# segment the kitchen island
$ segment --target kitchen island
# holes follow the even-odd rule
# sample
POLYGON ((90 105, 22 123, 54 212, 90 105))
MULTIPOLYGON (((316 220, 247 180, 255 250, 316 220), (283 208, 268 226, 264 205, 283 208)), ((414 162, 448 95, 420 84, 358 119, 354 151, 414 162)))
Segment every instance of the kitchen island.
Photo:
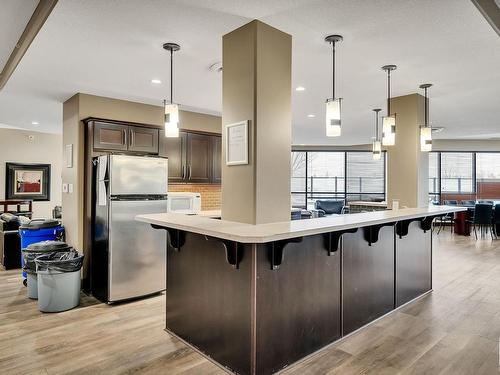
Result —
POLYGON ((432 290, 432 222, 435 217, 465 209, 458 207, 434 207, 372 212, 306 220, 254 225, 179 214, 160 214, 140 215, 135 219, 152 224, 153 228, 168 231, 167 267, 166 329, 228 370, 242 374, 270 374, 296 362, 432 290))

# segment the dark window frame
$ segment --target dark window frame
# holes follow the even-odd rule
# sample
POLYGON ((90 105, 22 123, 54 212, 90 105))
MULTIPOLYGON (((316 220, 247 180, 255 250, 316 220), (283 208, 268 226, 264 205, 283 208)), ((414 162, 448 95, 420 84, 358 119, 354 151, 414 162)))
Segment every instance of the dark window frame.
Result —
POLYGON ((292 149, 291 153, 305 153, 305 181, 304 191, 295 191, 291 190, 291 195, 303 195, 305 206, 293 206, 299 208, 307 208, 307 204, 309 196, 314 197, 323 195, 326 197, 336 199, 343 199, 347 202, 348 197, 354 195, 381 195, 385 201, 387 194, 386 190, 387 188, 387 152, 382 150, 383 166, 383 192, 349 192, 348 189, 348 153, 373 153, 369 150, 326 150, 304 149, 292 149), (344 191, 313 191, 313 189, 309 190, 308 186, 309 172, 308 166, 309 162, 309 153, 315 152, 344 153, 344 191))

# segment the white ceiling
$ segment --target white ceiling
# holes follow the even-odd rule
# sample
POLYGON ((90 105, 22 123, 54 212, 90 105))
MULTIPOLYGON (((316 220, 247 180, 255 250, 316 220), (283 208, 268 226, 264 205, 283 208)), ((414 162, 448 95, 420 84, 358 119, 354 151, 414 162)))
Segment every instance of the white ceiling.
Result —
POLYGON ((386 64, 395 64, 399 67, 393 74, 393 92, 395 96, 418 92, 419 83, 429 82, 435 84, 429 91, 431 99, 431 124, 447 128, 435 136, 442 138, 492 138, 500 135, 500 39, 470 0, 374 0, 370 1, 352 0, 182 0, 175 1, 131 0, 75 0, 59 2, 4 89, 0 94, 0 123, 29 128, 32 121, 40 121, 39 130, 59 132, 62 125, 62 103, 76 92, 82 92, 160 105, 162 99, 168 94, 169 57, 161 47, 164 41, 178 42, 182 48, 175 56, 175 100, 187 108, 209 113, 221 113, 221 75, 209 70, 209 65, 221 59, 221 39, 222 35, 256 18, 293 35, 293 86, 303 85, 307 90, 293 93, 293 116, 294 144, 357 144, 370 142, 373 130, 373 115, 371 109, 385 106, 386 75, 379 67, 386 64), (331 48, 323 41, 324 35, 338 33, 344 35, 344 42, 337 46, 337 93, 343 97, 343 137, 327 139, 324 134, 324 100, 331 95, 331 48), (153 78, 160 78, 164 83, 156 87, 149 82, 153 78), (307 114, 316 114, 315 119, 308 118, 307 114))
POLYGON ((2 70, 10 55, 26 26, 38 3, 38 0, 25 0, 21 1, 17 0, 0 0, 0 71, 2 70))

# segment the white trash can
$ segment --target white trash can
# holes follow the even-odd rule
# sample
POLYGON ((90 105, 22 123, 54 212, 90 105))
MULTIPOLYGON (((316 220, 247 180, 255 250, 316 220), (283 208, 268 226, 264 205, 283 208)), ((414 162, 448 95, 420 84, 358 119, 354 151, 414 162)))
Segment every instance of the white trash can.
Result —
POLYGON ((38 256, 50 254, 56 252, 68 252, 72 250, 72 248, 62 241, 43 241, 31 244, 26 249, 22 249, 23 261, 23 271, 26 272, 27 284, 27 296, 31 299, 37 299, 38 297, 37 277, 35 260, 38 256))
POLYGON ((27 272, 27 297, 31 299, 37 299, 38 297, 38 291, 37 274, 34 272, 27 272))
POLYGON ((80 270, 72 272, 61 272, 49 270, 41 271, 41 270, 37 272, 38 282, 38 307, 41 312, 59 312, 71 309, 79 305, 80 299, 80 287, 81 285, 80 270))
POLYGON ((75 250, 68 252, 58 252, 47 255, 38 256, 35 260, 37 272, 38 296, 38 306, 40 311, 45 312, 59 312, 71 309, 79 305, 81 281, 80 272, 83 262, 83 255, 79 255, 75 250))

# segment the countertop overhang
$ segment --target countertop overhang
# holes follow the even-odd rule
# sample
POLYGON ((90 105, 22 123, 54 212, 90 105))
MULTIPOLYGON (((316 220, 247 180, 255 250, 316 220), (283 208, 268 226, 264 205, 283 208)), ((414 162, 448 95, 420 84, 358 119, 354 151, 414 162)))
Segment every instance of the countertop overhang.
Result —
POLYGON ((189 215, 174 213, 149 214, 136 216, 136 220, 161 227, 170 228, 243 243, 263 243, 286 239, 363 227, 424 217, 444 215, 444 214, 465 211, 466 207, 448 206, 431 206, 424 208, 411 208, 341 215, 337 216, 253 225, 249 224, 224 220, 220 220, 194 215, 189 215))

